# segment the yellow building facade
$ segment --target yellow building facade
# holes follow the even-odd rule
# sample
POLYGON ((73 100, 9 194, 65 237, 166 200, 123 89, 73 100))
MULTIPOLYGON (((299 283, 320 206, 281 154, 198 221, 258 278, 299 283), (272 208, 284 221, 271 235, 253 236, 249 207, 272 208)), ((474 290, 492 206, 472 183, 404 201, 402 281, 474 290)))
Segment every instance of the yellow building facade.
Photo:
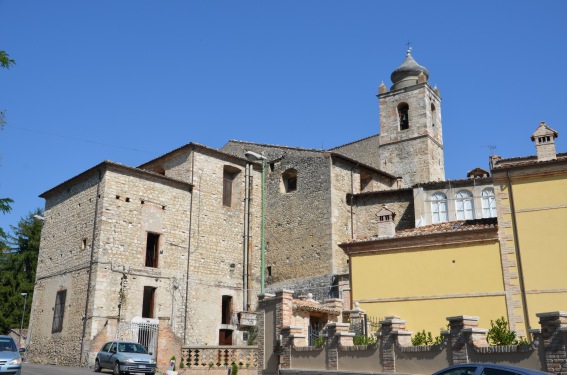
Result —
MULTIPOLYGON (((483 197, 483 208, 476 211, 485 213, 495 208, 498 218, 474 218, 470 220, 451 221, 449 214, 446 222, 397 231, 391 229, 395 226, 393 216, 377 216, 377 235, 368 239, 353 240, 340 245, 349 257, 351 281, 351 300, 374 319, 382 319, 387 316, 398 316, 407 321, 407 329, 415 332, 423 330, 432 332, 434 336, 446 327, 446 317, 460 315, 480 316, 479 327, 490 327, 490 321, 504 316, 520 337, 528 337, 530 329, 539 327, 536 313, 567 310, 567 191, 567 154, 556 154, 554 141, 558 134, 543 123, 532 137, 536 144, 538 156, 504 159, 496 156, 491 158, 493 193, 483 197), (379 233, 393 233, 386 236, 379 233)), ((448 208, 460 206, 457 202, 447 204, 448 208)), ((433 196, 434 192, 424 192, 433 196)))

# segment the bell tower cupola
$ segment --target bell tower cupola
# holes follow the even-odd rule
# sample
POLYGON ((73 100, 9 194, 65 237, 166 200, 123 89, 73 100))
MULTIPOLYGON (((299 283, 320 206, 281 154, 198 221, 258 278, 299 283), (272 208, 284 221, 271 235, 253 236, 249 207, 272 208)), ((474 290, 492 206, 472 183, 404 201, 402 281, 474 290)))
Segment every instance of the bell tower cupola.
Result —
POLYGON ((378 97, 380 109, 380 126, 379 145, 380 169, 396 176, 402 177, 402 186, 408 187, 418 183, 434 181, 445 180, 441 113, 441 98, 437 87, 431 88, 428 82, 430 75, 428 70, 414 59, 409 48, 402 64, 391 73, 392 84, 389 92, 383 83, 379 87, 378 97))

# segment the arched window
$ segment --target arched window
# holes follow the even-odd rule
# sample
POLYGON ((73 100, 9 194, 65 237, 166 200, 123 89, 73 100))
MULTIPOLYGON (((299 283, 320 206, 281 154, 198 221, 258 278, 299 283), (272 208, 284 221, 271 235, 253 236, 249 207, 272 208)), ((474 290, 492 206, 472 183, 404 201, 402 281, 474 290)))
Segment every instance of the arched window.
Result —
POLYGON ((407 103, 402 103, 398 105, 399 126, 400 130, 404 130, 409 129, 409 107, 407 103))
POLYGON ((431 197, 431 201, 432 223, 434 224, 448 221, 447 206, 447 199, 446 195, 440 192, 435 192, 431 197))
POLYGON ((456 208, 457 220, 470 220, 474 219, 474 212, 473 197, 471 192, 467 190, 462 190, 456 193, 456 208))
POLYGON ((497 217, 495 198, 493 188, 487 188, 482 191, 482 200, 483 218, 497 217))

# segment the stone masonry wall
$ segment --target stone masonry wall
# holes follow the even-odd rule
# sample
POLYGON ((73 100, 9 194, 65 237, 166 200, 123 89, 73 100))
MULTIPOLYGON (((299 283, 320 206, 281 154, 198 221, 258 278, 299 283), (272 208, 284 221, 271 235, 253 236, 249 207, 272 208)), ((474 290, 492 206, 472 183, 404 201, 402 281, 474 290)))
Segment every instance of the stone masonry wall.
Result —
MULTIPOLYGON (((66 365, 78 365, 83 325, 82 320, 85 306, 88 276, 97 194, 98 173, 96 172, 69 188, 50 195, 46 197, 45 218, 41 236, 41 244, 39 253, 33 304, 30 319, 29 347, 28 360, 38 363, 66 365), (52 333, 54 310, 57 292, 67 290, 62 328, 61 332, 52 333)), ((98 229, 95 233, 95 248, 98 244, 98 229)), ((101 191, 104 185, 102 181, 101 191)))
POLYGON ((375 168, 380 168, 379 155, 379 135, 377 134, 372 136, 330 149, 327 151, 335 152, 346 156, 352 159, 360 161, 375 168))
POLYGON ((380 111, 380 169, 392 174, 403 177, 404 186, 408 187, 420 182, 445 180, 440 99, 426 83, 379 95, 380 111), (407 103, 409 107, 409 128, 405 130, 399 130, 399 121, 397 108, 400 103, 407 103), (436 111, 431 111, 434 106, 436 111))
MULTIPOLYGON (((237 329, 234 324, 228 326, 222 325, 222 296, 232 296, 232 309, 234 313, 244 310, 243 276, 244 272, 244 216, 245 170, 246 160, 238 160, 228 155, 224 156, 216 151, 197 146, 194 150, 184 150, 149 164, 144 168, 152 168, 154 164, 164 165, 166 176, 171 176, 194 184, 193 194, 191 236, 191 249, 189 259, 189 286, 187 326, 185 343, 191 345, 218 345, 218 329, 237 329), (226 165, 238 171, 234 179, 231 207, 223 207, 223 171, 226 165)), ((260 246, 261 184, 260 170, 252 170, 249 252, 249 294, 248 303, 253 310, 257 301, 255 297, 259 292, 260 270, 260 246)), ((242 335, 236 331, 233 337, 233 344, 242 343, 242 335)))
POLYGON ((355 222, 354 231, 354 237, 357 239, 374 236, 378 235, 378 218, 376 215, 383 205, 386 205, 388 208, 396 213, 394 220, 397 230, 413 228, 415 223, 413 193, 412 189, 403 189, 399 190, 393 190, 374 193, 362 194, 355 196, 353 201, 355 222))

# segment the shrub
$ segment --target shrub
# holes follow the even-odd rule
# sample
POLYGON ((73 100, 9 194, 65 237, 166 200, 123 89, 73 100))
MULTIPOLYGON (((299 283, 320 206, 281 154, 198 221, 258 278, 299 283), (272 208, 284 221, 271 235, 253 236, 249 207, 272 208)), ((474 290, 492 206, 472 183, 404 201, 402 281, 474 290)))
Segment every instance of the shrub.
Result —
MULTIPOLYGON (((170 360, 171 361, 175 361, 176 361, 176 357, 174 356, 172 356, 170 360)), ((175 372, 176 368, 175 362, 174 363, 173 372, 174 370, 175 372)))
POLYGON ((324 342, 324 338, 323 336, 319 336, 313 340, 313 345, 318 347, 323 346, 324 342))
POLYGON ((444 339, 442 335, 436 336, 434 339, 431 332, 425 332, 425 329, 420 332, 418 331, 411 340, 413 346, 435 345, 443 343, 444 339))
POLYGON ((231 375, 237 375, 238 371, 238 367, 236 363, 233 363, 231 367, 231 375))
POLYGON ((488 332, 487 339, 490 345, 517 345, 518 343, 515 332, 510 330, 507 322, 503 316, 495 321, 491 320, 491 327, 488 332))
POLYGON ((354 345, 372 345, 376 343, 376 337, 374 336, 356 335, 353 337, 353 341, 354 345))

